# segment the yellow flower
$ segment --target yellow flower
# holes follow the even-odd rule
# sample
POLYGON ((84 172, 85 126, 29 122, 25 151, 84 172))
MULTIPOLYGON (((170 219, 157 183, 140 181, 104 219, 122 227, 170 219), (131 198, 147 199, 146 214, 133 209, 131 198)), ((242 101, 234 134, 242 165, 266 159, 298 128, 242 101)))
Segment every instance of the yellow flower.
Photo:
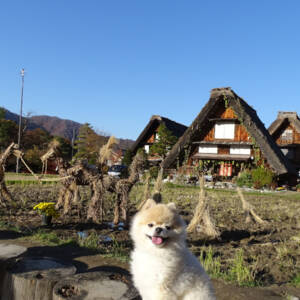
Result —
POLYGON ((33 207, 34 210, 39 210, 37 211, 41 214, 44 214, 48 216, 57 217, 55 218, 59 217, 59 215, 57 211, 55 210, 54 203, 52 202, 41 202, 33 207))

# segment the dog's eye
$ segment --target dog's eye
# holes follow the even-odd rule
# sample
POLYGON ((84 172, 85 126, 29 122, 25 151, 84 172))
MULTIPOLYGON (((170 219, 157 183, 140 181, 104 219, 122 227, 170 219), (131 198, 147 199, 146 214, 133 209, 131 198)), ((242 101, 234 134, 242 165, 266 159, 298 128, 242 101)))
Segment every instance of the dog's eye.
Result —
POLYGON ((149 225, 148 223, 148 227, 151 227, 149 228, 153 227, 153 225, 151 222, 149 225))
POLYGON ((169 230, 172 228, 170 226, 166 226, 166 229, 169 230))

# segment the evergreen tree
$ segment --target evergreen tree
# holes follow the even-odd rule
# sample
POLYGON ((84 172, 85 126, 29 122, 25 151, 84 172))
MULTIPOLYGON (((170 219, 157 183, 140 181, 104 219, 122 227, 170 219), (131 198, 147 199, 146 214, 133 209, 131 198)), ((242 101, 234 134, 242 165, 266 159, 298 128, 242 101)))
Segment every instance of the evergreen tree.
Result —
POLYGON ((78 136, 75 142, 75 144, 74 148, 77 152, 74 157, 78 159, 87 159, 90 164, 95 164, 97 160, 98 152, 100 148, 104 143, 103 137, 100 136, 96 134, 92 127, 89 123, 85 123, 80 127, 78 136))
POLYGON ((72 148, 71 143, 68 139, 58 136, 55 136, 54 139, 55 139, 59 142, 59 146, 60 152, 63 158, 68 160, 71 159, 72 152, 72 148))
POLYGON ((0 120, 4 120, 5 118, 6 111, 5 108, 1 107, 0 108, 0 120))
POLYGON ((157 133, 157 138, 153 144, 150 148, 150 155, 159 155, 163 160, 167 155, 167 153, 171 150, 172 146, 176 143, 178 138, 176 136, 172 135, 171 131, 167 129, 166 125, 163 122, 159 127, 157 133))
POLYGON ((133 154, 131 150, 129 149, 127 149, 124 155, 122 162, 122 164, 127 166, 128 167, 129 167, 132 161, 133 154))

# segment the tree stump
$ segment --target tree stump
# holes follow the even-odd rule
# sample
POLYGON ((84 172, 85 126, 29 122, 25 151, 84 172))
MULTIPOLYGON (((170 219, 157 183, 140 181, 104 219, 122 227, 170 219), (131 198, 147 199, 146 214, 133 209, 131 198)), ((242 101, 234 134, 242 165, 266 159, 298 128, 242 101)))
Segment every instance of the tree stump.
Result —
POLYGON ((3 289, 1 300, 52 300, 53 288, 56 282, 69 275, 75 274, 76 269, 73 265, 53 258, 41 257, 28 257, 20 260, 7 269, 4 280, 3 289))
POLYGON ((1 262, 11 258, 16 257, 27 251, 27 248, 22 246, 11 244, 0 244, 0 260, 1 262))
POLYGON ((128 275, 113 272, 103 271, 97 271, 99 272, 82 273, 69 277, 55 285, 53 292, 53 300, 123 300, 136 300, 141 299, 137 291, 133 286, 128 275))
POLYGON ((0 295, 2 294, 2 290, 5 289, 5 285, 3 288, 3 280, 5 275, 5 271, 7 267, 12 260, 14 258, 22 254, 27 251, 27 248, 26 248, 22 246, 10 244, 0 244, 0 295))

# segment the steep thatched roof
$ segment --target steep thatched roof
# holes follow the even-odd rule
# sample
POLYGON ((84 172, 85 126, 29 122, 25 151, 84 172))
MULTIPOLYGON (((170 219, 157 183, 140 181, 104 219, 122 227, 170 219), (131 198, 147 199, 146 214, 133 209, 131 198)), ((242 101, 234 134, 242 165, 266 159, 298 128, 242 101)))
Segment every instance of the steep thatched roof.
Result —
POLYGON ((178 138, 180 138, 186 130, 188 127, 182 124, 176 122, 167 118, 157 115, 153 115, 150 119, 149 123, 146 126, 133 145, 132 144, 131 151, 135 153, 139 148, 143 146, 142 144, 146 142, 151 136, 157 128, 161 123, 164 123, 168 130, 172 132, 172 134, 178 138))
POLYGON ((211 91, 210 99, 184 134, 173 147, 169 154, 162 163, 162 167, 165 169, 175 165, 176 158, 178 157, 190 146, 197 135, 208 121, 208 118, 212 117, 215 110, 221 103, 227 102, 227 105, 231 107, 252 138, 254 139, 256 144, 259 148, 270 166, 276 174, 294 173, 294 170, 272 138, 257 115, 255 110, 252 108, 230 88, 216 88, 211 91))
POLYGON ((290 124, 296 129, 299 134, 300 132, 300 120, 296 112, 285 112, 280 111, 278 114, 277 118, 270 126, 268 130, 271 135, 273 136, 276 134, 277 130, 281 128, 282 124, 284 126, 290 124))

